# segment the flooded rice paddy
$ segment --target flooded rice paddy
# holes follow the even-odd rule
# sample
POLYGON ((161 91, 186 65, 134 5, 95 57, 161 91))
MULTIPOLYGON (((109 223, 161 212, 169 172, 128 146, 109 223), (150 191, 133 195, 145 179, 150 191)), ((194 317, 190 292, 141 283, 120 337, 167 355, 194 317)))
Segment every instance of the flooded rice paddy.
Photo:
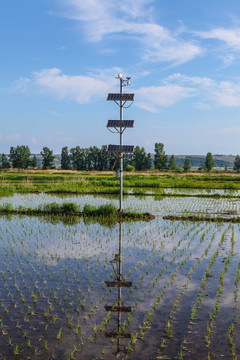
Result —
MULTIPOLYGON (((221 359, 240 359, 239 281, 240 277, 240 228, 238 224, 179 221, 167 221, 162 219, 163 215, 206 214, 216 217, 220 215, 240 217, 239 198, 216 198, 138 197, 130 196, 125 198, 125 210, 148 211, 156 215, 156 219, 149 222, 129 222, 108 226, 79 218, 72 221, 55 217, 0 216, 0 359, 116 359, 221 359)), ((118 205, 117 197, 75 196, 61 197, 42 194, 29 194, 0 199, 0 205, 10 203, 16 208, 23 206, 36 208, 46 203, 71 201, 83 208, 85 203, 96 205, 110 202, 118 205)))

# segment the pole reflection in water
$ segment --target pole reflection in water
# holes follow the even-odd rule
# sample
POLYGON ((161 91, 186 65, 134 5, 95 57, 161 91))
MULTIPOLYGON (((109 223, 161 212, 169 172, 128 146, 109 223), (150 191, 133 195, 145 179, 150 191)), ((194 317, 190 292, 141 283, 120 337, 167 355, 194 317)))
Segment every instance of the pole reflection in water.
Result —
POLYGON ((128 281, 123 277, 122 266, 122 224, 123 223, 119 222, 119 248, 118 252, 110 263, 112 266, 115 277, 112 281, 105 281, 107 286, 117 288, 117 297, 113 304, 105 306, 106 311, 110 312, 116 315, 115 320, 114 327, 111 331, 105 332, 106 337, 111 338, 117 338, 117 349, 114 355, 119 358, 122 354, 124 360, 124 354, 127 353, 127 344, 125 339, 131 338, 131 333, 126 331, 127 321, 122 315, 124 313, 128 313, 132 312, 132 308, 129 306, 124 306, 123 301, 122 292, 122 288, 128 288, 132 286, 132 282, 128 281))

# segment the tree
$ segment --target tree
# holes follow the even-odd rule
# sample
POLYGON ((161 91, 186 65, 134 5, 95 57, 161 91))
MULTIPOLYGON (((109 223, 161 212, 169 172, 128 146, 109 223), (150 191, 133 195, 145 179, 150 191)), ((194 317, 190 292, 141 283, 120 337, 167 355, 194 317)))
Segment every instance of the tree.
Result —
POLYGON ((211 171, 214 165, 214 161, 212 155, 212 153, 208 152, 206 156, 205 164, 204 168, 205 166, 205 168, 208 172, 211 171))
POLYGON ((135 171, 135 167, 132 165, 127 165, 125 169, 125 171, 130 172, 134 172, 135 171))
POLYGON ((235 158, 234 164, 234 168, 232 168, 238 172, 240 172, 240 157, 238 154, 235 158))
POLYGON ((108 168, 108 162, 109 154, 107 149, 107 145, 103 145, 99 151, 98 154, 98 169, 102 171, 107 170, 108 168))
POLYGON ((31 155, 29 147, 24 145, 20 146, 19 145, 16 147, 11 147, 10 150, 10 159, 13 168, 24 169, 29 168, 27 167, 31 164, 30 155, 31 155))
POLYGON ((189 172, 191 169, 191 163, 189 158, 186 158, 183 168, 184 170, 184 172, 189 172))
POLYGON ((93 157, 92 150, 89 148, 85 148, 84 150, 83 148, 83 152, 85 161, 85 170, 92 170, 92 164, 94 160, 93 161, 93 157))
POLYGON ((175 170, 176 168, 176 164, 175 157, 176 156, 172 155, 169 160, 168 168, 171 170, 175 170))
POLYGON ((53 151, 51 150, 47 147, 43 147, 43 150, 39 153, 41 154, 43 159, 42 162, 42 169, 49 169, 54 168, 54 160, 53 151))
POLYGON ((11 167, 11 165, 6 155, 3 153, 1 157, 1 167, 2 169, 6 169, 11 167))
POLYGON ((143 147, 141 148, 138 146, 136 146, 134 150, 133 157, 133 164, 135 167, 136 171, 138 171, 145 170, 146 164, 147 155, 145 149, 143 147))
MULTIPOLYGON (((130 166, 134 166, 133 163, 133 153, 128 153, 130 154, 125 154, 124 157, 123 161, 123 165, 124 171, 130 164, 130 166)), ((109 163, 111 162, 111 158, 109 158, 109 163)), ((111 153, 111 152, 108 154, 113 154, 115 153, 111 153)), ((111 166, 110 169, 112 169, 111 166)), ((134 168, 135 170, 135 167, 134 168)))
POLYGON ((164 148, 164 144, 162 143, 155 143, 155 147, 154 152, 155 150, 154 161, 154 166, 155 168, 160 170, 167 169, 168 157, 165 153, 164 148))
POLYGON ((68 151, 68 147, 66 146, 62 148, 61 155, 61 169, 68 170, 70 169, 71 165, 71 158, 68 151))
POLYGON ((99 161, 101 156, 100 153, 100 149, 95 146, 89 146, 87 154, 88 154, 87 158, 88 168, 90 170, 94 169, 95 170, 100 170, 99 167, 99 161))
POLYGON ((77 146, 75 148, 71 148, 70 151, 71 155, 71 159, 73 167, 76 170, 86 170, 86 150, 77 146))
POLYGON ((151 153, 148 153, 147 156, 146 163, 146 167, 147 171, 149 169, 151 169, 152 165, 152 157, 151 153))
MULTIPOLYGON (((117 155, 117 154, 113 152, 109 152, 108 159, 108 167, 110 171, 115 170, 117 170, 119 161, 116 161, 117 155)), ((127 159, 128 159, 128 153, 127 155, 126 153, 127 156, 124 156, 124 166, 126 166, 126 159, 127 161, 127 166, 129 163, 127 159)))
POLYGON ((36 168, 37 166, 37 160, 36 155, 34 155, 31 161, 31 166, 32 168, 36 168))

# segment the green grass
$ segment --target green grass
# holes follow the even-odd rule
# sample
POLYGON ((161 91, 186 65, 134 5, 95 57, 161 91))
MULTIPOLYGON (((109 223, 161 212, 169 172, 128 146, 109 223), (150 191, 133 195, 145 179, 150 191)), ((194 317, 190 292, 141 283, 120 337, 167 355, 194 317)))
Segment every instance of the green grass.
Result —
POLYGON ((74 213, 79 212, 79 208, 76 204, 69 202, 64 202, 63 204, 59 204, 55 202, 47 204, 45 204, 42 209, 40 208, 43 212, 53 213, 63 213, 65 214, 70 213, 74 213))
MULTIPOLYGON (((0 173, 0 196, 9 195, 18 192, 34 192, 84 194, 119 194, 119 179, 115 179, 115 173, 99 174, 89 172, 73 173, 52 173, 38 172, 34 173, 23 171, 15 172, 2 170, 0 173)), ((215 189, 236 190, 240 189, 240 178, 239 174, 216 174, 214 173, 205 175, 199 174, 190 175, 186 174, 160 173, 150 173, 146 175, 134 173, 124 175, 124 192, 127 194, 131 188, 135 194, 143 194, 148 193, 149 189, 161 192, 162 188, 174 188, 178 189, 182 188, 191 189, 215 189)))
POLYGON ((215 217, 203 216, 194 215, 180 216, 171 215, 162 216, 164 220, 172 220, 189 221, 193 221, 197 222, 201 221, 218 222, 225 222, 236 223, 240 223, 240 218, 238 217, 228 217, 230 218, 219 216, 215 217))
POLYGON ((108 216, 115 215, 116 211, 117 210, 115 206, 111 204, 102 205, 97 208, 96 207, 92 205, 86 204, 83 209, 83 213, 84 215, 95 216, 108 216))

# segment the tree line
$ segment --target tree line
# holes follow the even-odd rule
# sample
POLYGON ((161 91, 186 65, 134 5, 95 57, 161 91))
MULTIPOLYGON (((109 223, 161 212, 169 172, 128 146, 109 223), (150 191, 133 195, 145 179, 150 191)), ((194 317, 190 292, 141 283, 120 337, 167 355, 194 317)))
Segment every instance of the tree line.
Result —
MULTIPOLYGON (((119 158, 116 153, 108 152, 107 149, 107 145, 104 145, 100 148, 93 146, 86 148, 82 148, 78 146, 70 149, 66 146, 62 148, 61 155, 61 169, 68 170, 95 170, 99 171, 114 170, 119 170, 119 158)), ((154 156, 152 159, 151 153, 146 153, 144 147, 136 146, 132 154, 126 154, 124 157, 124 170, 131 171, 143 171, 151 169, 164 170, 176 170, 188 172, 191 170, 191 163, 189 158, 187 157, 182 168, 177 167, 175 157, 173 154, 169 159, 165 152, 163 143, 155 143, 154 156)), ((5 169, 9 168, 26 169, 39 167, 36 155, 32 156, 29 147, 24 145, 20 145, 10 148, 9 155, 4 154, 0 154, 0 168, 5 169)), ((42 158, 41 165, 41 169, 51 169, 55 168, 55 159, 52 150, 45 146, 40 153, 42 158)), ((214 166, 213 154, 209 152, 206 156, 205 163, 203 169, 210 172, 214 166)), ((234 170, 240 172, 240 156, 237 154, 234 164, 234 170)))

